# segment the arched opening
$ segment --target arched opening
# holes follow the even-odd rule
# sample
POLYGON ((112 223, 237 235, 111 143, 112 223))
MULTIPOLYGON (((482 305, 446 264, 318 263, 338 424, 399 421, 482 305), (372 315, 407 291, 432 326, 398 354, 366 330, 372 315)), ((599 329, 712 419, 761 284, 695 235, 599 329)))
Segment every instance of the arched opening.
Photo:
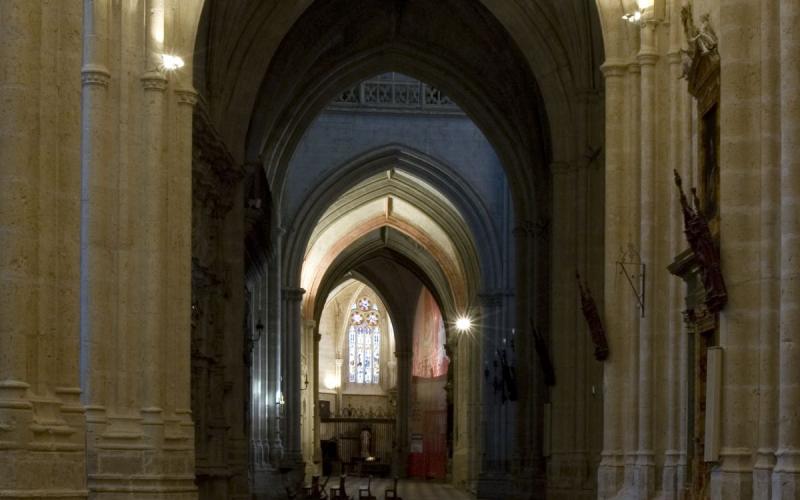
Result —
MULTIPOLYGON (((554 309, 561 324, 570 323, 570 290, 553 282, 553 273, 596 258, 594 253, 551 255, 554 243, 574 236, 572 200, 554 197, 553 189, 569 191, 569 182, 554 185, 553 175, 563 167, 554 157, 557 139, 549 131, 564 126, 549 114, 533 68, 491 9, 478 2, 442 5, 425 2, 363 2, 360 10, 333 0, 311 4, 274 46, 255 93, 250 87, 248 112, 219 115, 221 108, 242 98, 242 90, 214 65, 220 55, 198 52, 195 81, 202 93, 213 97, 206 117, 231 122, 217 136, 250 171, 263 172, 269 187, 269 211, 247 215, 269 221, 270 248, 248 281, 247 290, 262 290, 264 336, 251 333, 258 322, 250 317, 254 385, 250 428, 242 431, 252 456, 265 457, 248 473, 251 478, 268 469, 317 473, 321 467, 319 400, 326 380, 309 375, 320 326, 325 301, 346 275, 374 261, 400 265, 430 290, 447 319, 471 314, 477 325, 473 336, 459 338, 449 325, 446 346, 451 353, 448 470, 456 485, 483 495, 505 495, 544 484, 549 407, 559 392, 544 385, 541 356, 559 356, 567 367, 572 362, 568 339, 552 339, 561 349, 534 350, 532 329, 551 337, 554 309), (413 129, 415 119, 457 126, 457 133, 413 139, 392 137, 399 129, 413 129), (452 34, 450 42, 431 38, 438 30, 452 34), (455 150, 477 142, 482 144, 460 156, 455 150), (371 119, 347 118, 361 113, 371 119)), ((204 14, 197 43, 213 46, 227 8, 204 14)), ((396 453, 409 454, 412 437, 398 423, 396 453)), ((591 467, 586 435, 581 443, 562 444, 568 449, 582 449, 579 459, 591 467)), ((408 459, 394 457, 391 465, 407 473, 408 459)), ((598 371, 582 371, 576 379, 597 381, 598 371)), ((272 480, 292 484, 298 477, 272 475, 272 480)), ((594 191, 581 199, 587 208, 596 198, 594 191)), ((564 397, 578 400, 574 386, 567 389, 564 397)), ((249 27, 242 36, 259 37, 249 27)), ((576 363, 586 363, 583 348, 576 363)), ((595 210, 581 224, 598 216, 595 210)))

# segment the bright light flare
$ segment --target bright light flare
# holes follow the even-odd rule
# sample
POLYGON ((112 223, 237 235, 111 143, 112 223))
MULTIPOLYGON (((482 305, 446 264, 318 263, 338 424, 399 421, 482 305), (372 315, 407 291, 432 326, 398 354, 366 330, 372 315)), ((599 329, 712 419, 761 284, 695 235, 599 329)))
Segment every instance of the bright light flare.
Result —
POLYGON ((167 54, 162 54, 162 65, 165 70, 170 71, 176 70, 182 68, 185 64, 184 60, 180 57, 175 55, 167 54))
POLYGON ((333 374, 327 374, 324 379, 324 384, 327 389, 331 390, 336 389, 339 385, 339 381, 335 375, 333 374))
POLYGON ((637 10, 632 13, 629 13, 622 16, 622 20, 623 19, 631 23, 636 23, 640 21, 642 17, 642 12, 643 11, 637 10))
POLYGON ((460 316, 456 321, 455 325, 457 330, 461 332, 465 332, 470 330, 472 326, 472 319, 466 316, 460 316))

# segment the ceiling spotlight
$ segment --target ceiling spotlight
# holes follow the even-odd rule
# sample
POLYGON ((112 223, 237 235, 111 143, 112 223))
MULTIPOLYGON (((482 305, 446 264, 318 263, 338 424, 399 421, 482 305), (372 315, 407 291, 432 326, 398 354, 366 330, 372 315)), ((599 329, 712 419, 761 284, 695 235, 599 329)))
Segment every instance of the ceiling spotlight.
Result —
POLYGON ((176 70, 183 67, 185 64, 182 58, 178 56, 174 55, 166 54, 162 54, 162 66, 164 70, 171 71, 176 70))
POLYGON ((472 324, 471 318, 464 316, 457 318, 455 325, 457 330, 461 332, 470 331, 472 324))

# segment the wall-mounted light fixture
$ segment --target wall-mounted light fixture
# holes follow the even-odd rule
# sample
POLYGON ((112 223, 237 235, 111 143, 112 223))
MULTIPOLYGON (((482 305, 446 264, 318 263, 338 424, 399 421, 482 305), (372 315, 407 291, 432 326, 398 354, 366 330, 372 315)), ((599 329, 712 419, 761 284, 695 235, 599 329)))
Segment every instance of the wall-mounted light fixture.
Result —
POLYGON ((623 14, 622 19, 630 23, 636 23, 640 22, 642 18, 648 10, 653 8, 654 4, 654 0, 637 0, 635 3, 636 7, 634 10, 627 11, 623 14))
POLYGON ((162 64, 162 69, 166 71, 173 71, 182 68, 185 64, 184 60, 180 56, 169 54, 161 54, 162 64))
POLYGON ((467 332, 471 330, 472 325, 472 321, 470 317, 466 316, 461 316, 457 319, 455 324, 456 328, 459 332, 467 332))

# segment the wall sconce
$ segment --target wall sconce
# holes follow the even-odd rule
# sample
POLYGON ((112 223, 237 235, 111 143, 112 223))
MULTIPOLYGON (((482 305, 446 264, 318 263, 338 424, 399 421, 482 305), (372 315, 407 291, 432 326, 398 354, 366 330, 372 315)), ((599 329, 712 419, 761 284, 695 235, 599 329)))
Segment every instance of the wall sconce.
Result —
POLYGON ((639 23, 644 16, 646 12, 654 7, 654 0, 638 0, 635 2, 636 8, 631 11, 627 11, 622 17, 622 19, 630 23, 639 23))

